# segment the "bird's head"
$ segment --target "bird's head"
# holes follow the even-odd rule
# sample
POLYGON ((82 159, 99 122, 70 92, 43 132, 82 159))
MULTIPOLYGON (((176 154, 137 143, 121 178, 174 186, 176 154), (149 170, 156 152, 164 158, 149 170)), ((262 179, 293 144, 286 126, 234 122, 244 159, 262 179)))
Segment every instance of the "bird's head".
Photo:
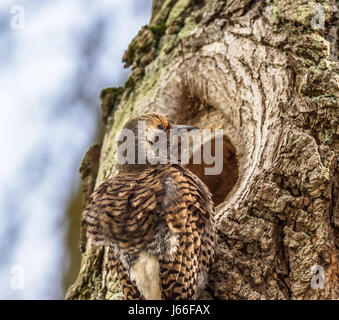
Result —
POLYGON ((118 140, 118 162, 117 166, 119 171, 124 170, 139 170, 148 165, 152 165, 153 164, 161 159, 160 164, 169 163, 171 148, 170 144, 171 138, 181 130, 185 130, 189 131, 198 128, 188 125, 184 125, 172 124, 164 115, 157 113, 150 113, 141 115, 130 120, 125 124, 118 140), (123 159, 127 159, 130 155, 129 161, 123 163, 119 161, 119 151, 123 159), (146 154, 146 163, 144 163, 142 156, 146 154))

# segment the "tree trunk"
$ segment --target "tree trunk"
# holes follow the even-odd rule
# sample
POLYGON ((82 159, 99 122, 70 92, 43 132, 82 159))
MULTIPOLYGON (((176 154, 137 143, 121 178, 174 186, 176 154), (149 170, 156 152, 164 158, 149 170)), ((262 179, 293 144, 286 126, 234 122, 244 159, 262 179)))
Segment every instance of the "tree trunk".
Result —
MULTIPOLYGON (((338 280, 339 213, 338 206, 338 78, 338 16, 334 1, 289 1, 283 0, 261 1, 239 0, 227 1, 205 0, 159 0, 154 2, 152 18, 148 26, 144 26, 130 45, 123 58, 127 66, 132 65, 132 72, 124 88, 109 88, 102 91, 103 113, 106 129, 100 156, 92 157, 93 150, 84 158, 83 175, 87 196, 95 187, 114 174, 115 134, 129 118, 138 114, 154 111, 162 113, 178 123, 186 123, 205 128, 224 128, 224 172, 218 176, 204 176, 198 166, 189 167, 211 188, 216 204, 216 218, 219 237, 216 259, 210 275, 210 295, 217 299, 339 299, 338 280), (99 160, 99 171, 92 169, 99 160)), ((67 294, 67 299, 119 299, 121 295, 115 276, 109 273, 106 262, 107 250, 103 248, 97 249, 88 241, 78 278, 67 294)))

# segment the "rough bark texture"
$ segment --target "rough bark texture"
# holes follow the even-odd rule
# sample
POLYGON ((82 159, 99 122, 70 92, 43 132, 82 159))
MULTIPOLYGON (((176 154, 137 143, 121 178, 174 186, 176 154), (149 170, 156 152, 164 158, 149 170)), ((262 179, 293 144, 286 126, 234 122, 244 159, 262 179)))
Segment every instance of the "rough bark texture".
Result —
MULTIPOLYGON (((338 128, 338 12, 334 12, 335 1, 317 1, 325 11, 325 30, 315 30, 310 25, 316 13, 312 12, 315 1, 293 0, 252 1, 248 0, 219 1, 213 0, 161 0, 154 3, 154 11, 149 25, 144 26, 130 45, 123 58, 127 66, 132 65, 132 72, 124 88, 106 89, 102 95, 106 131, 100 155, 98 172, 91 172, 86 181, 96 181, 96 186, 114 174, 115 135, 127 119, 141 113, 153 111, 164 113, 177 122, 186 122, 205 128, 223 128, 229 142, 229 154, 236 150, 237 165, 229 160, 227 168, 234 179, 217 177, 208 185, 218 182, 221 188, 233 189, 217 207, 217 223, 219 234, 219 243, 215 263, 210 276, 211 295, 218 299, 339 299, 338 280, 339 215, 338 204, 338 157, 339 153, 338 128), (325 269, 325 289, 311 289, 312 268, 316 264, 325 269)), ((105 261, 106 253, 104 248, 96 249, 88 242, 82 258, 82 265, 77 281, 68 291, 67 299, 115 299, 121 296, 114 276, 108 273, 105 261)), ((93 189, 87 184, 87 193, 93 189)))

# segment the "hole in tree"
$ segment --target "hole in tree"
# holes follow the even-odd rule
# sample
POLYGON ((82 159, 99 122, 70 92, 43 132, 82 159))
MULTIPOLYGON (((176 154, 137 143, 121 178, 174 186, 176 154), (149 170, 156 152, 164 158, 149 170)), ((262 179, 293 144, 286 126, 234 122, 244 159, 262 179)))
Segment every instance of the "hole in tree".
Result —
MULTIPOLYGON (((223 202, 229 193, 232 189, 236 182, 238 177, 238 164, 236 156, 236 149, 230 141, 227 136, 223 136, 223 167, 221 173, 217 175, 205 175, 205 168, 211 168, 215 166, 215 164, 206 164, 203 160, 202 148, 197 152, 201 152, 202 164, 193 164, 193 156, 190 161, 190 162, 187 166, 187 168, 198 176, 208 187, 212 194, 213 198, 214 204, 217 205, 223 202)), ((211 141, 212 145, 212 156, 216 155, 215 154, 215 143, 214 139, 211 141)))
MULTIPOLYGON (((227 134, 232 134, 229 130, 229 123, 221 111, 203 102, 198 97, 185 97, 181 106, 180 112, 173 119, 175 123, 192 125, 203 129, 224 128, 223 145, 223 165, 222 172, 217 175, 206 175, 204 169, 207 167, 214 167, 214 164, 209 165, 203 162, 203 156, 201 154, 202 164, 193 164, 193 156, 190 161, 187 168, 197 175, 208 187, 212 193, 214 204, 217 205, 224 201, 236 183, 239 175, 239 165, 236 153, 238 152, 227 134)), ((215 142, 213 138, 211 142, 212 146, 212 156, 215 156, 215 142)), ((203 149, 202 147, 200 153, 203 149)))

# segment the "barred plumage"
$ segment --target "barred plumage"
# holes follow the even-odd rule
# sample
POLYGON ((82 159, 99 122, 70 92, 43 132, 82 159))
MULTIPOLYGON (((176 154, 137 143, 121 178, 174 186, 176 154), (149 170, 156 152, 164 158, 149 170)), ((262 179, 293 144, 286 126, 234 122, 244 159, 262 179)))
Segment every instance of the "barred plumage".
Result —
MULTIPOLYGON (((114 252, 112 264, 112 270, 117 273, 125 299, 197 299, 199 292, 205 285, 209 269, 213 260, 215 237, 215 233, 213 220, 214 210, 210 192, 200 179, 180 164, 149 165, 121 168, 117 175, 101 184, 92 195, 88 205, 82 215, 82 229, 85 237, 93 240, 95 244, 110 246, 114 252)), ((165 125, 165 130, 171 126, 166 119, 160 115, 147 115, 148 125, 156 126, 159 121, 165 125)))

